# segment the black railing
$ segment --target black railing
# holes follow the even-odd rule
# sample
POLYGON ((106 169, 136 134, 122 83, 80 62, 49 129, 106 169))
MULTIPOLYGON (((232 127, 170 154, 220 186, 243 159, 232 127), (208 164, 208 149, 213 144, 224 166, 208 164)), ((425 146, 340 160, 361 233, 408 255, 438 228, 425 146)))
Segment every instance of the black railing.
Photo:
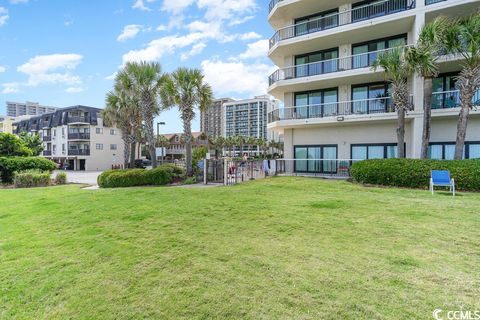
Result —
POLYGON ((273 9, 278 3, 284 1, 282 0, 271 0, 269 4, 269 11, 270 13, 273 9))
POLYGON ((44 142, 48 142, 51 141, 52 137, 50 136, 43 136, 43 138, 42 138, 44 142))
POLYGON ((68 139, 71 140, 89 140, 90 138, 90 133, 69 133, 68 135, 68 139))
POLYGON ((52 155, 52 151, 50 150, 46 150, 44 151, 43 152, 43 156, 51 156, 52 155))
POLYGON ((356 55, 338 58, 289 67, 277 70, 269 77, 269 86, 279 81, 313 76, 362 68, 371 67, 379 55, 394 48, 389 49, 374 51, 356 55))
POLYGON ((72 117, 68 117, 68 123, 89 123, 90 121, 89 117, 87 116, 70 116, 72 117))
MULTIPOLYGON (((432 109, 446 109, 459 107, 461 105, 460 96, 460 92, 457 90, 452 91, 436 92, 432 94, 432 109)), ((480 105, 480 90, 474 95, 473 102, 474 106, 479 107, 480 105)))
MULTIPOLYGON (((277 109, 268 114, 268 123, 284 120, 292 120, 318 118, 335 117, 341 116, 375 114, 396 112, 390 97, 383 97, 381 98, 349 101, 303 106, 299 106, 277 109)), ((410 105, 409 110, 413 109, 413 97, 410 97, 410 105)))
POLYGON ((73 156, 89 156, 90 154, 90 149, 71 149, 69 150, 68 151, 68 155, 73 156))
POLYGON ((280 41, 304 35, 318 32, 357 22, 371 19, 404 11, 414 9, 416 4, 415 0, 387 0, 378 2, 362 6, 346 11, 332 14, 321 17, 306 22, 302 22, 294 25, 288 26, 278 30, 270 40, 269 44, 271 48, 276 45, 280 41))

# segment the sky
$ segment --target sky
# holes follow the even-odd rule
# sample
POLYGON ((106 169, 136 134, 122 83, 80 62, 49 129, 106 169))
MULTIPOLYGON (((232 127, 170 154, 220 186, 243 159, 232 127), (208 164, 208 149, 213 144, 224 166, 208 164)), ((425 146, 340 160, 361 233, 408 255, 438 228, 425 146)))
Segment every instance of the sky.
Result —
MULTIPOLYGON (((156 61, 160 63, 164 72, 170 72, 179 67, 198 68, 202 70, 216 97, 248 98, 267 93, 267 77, 276 69, 267 57, 268 39, 274 32, 267 22, 268 1, 262 0, 0 0, 0 114, 5 114, 6 101, 31 101, 55 107, 65 107, 75 105, 84 105, 103 108, 106 93, 112 88, 114 75, 127 61, 156 61)), ((158 120, 167 124, 160 129, 164 132, 182 132, 177 110, 173 109, 161 113, 158 120)), ((198 115, 192 129, 199 130, 198 115)))

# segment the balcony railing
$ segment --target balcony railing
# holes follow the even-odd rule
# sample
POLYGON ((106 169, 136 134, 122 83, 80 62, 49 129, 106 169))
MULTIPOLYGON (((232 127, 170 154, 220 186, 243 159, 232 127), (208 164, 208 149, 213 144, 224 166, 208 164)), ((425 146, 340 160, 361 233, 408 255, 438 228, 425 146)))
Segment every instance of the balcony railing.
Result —
POLYGON ((71 156, 89 156, 90 154, 90 149, 71 149, 69 150, 68 151, 68 155, 71 156))
POLYGON ((280 2, 285 1, 283 0, 271 0, 269 4, 269 12, 271 12, 276 5, 280 2))
MULTIPOLYGON (((449 91, 437 92, 433 93, 432 98, 432 109, 446 109, 459 107, 461 105, 460 98, 460 93, 457 89, 453 91, 449 91)), ((474 106, 480 106, 480 90, 476 92, 476 93, 473 99, 474 106)))
POLYGON ((270 49, 280 41, 308 34, 314 33, 333 28, 354 23, 392 14, 408 10, 415 8, 416 0, 386 0, 384 1, 378 2, 362 6, 346 11, 328 15, 315 19, 282 28, 278 30, 270 40, 270 49))
POLYGON ((68 139, 71 140, 89 140, 90 138, 90 133, 69 133, 68 135, 68 139))
MULTIPOLYGON (((284 120, 293 120, 304 119, 321 118, 342 116, 389 113, 395 112, 391 97, 381 97, 372 99, 358 100, 339 102, 302 106, 299 106, 277 109, 269 113, 268 118, 268 123, 284 120)), ((410 97, 410 110, 412 107, 413 97, 410 97)))
POLYGON ((71 116, 73 117, 68 117, 68 123, 89 123, 90 121, 89 117, 87 116, 71 116))
POLYGON ((355 55, 306 64, 298 65, 277 70, 269 78, 269 86, 279 81, 313 76, 362 68, 371 67, 373 63, 380 54, 387 51, 392 50, 392 48, 389 49, 381 50, 355 55))
POLYGON ((50 142, 52 138, 51 136, 43 136, 42 140, 45 142, 50 142))
POLYGON ((52 155, 52 151, 50 150, 46 150, 44 151, 43 152, 43 156, 51 156, 52 155))
POLYGON ((448 1, 446 0, 425 0, 425 5, 430 5, 441 2, 448 1))

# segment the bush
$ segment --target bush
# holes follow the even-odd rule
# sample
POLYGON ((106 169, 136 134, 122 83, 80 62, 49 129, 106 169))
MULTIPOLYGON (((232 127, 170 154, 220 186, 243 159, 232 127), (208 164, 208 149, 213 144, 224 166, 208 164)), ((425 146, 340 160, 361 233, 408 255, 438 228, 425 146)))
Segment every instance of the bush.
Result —
POLYGON ((58 174, 57 172, 55 179, 55 183, 58 185, 62 185, 67 183, 67 174, 64 172, 59 172, 58 174))
POLYGON ((184 173, 182 169, 169 165, 163 165, 151 170, 137 169, 115 170, 109 170, 104 172, 99 176, 97 181, 100 187, 105 188, 113 188, 152 185, 165 185, 171 183, 176 179, 183 175, 184 173))
POLYGON ((27 171, 16 172, 14 175, 14 184, 16 188, 26 188, 37 187, 48 186, 50 183, 50 172, 46 172, 38 170, 25 170, 27 171))
POLYGON ((184 180, 184 184, 186 185, 190 185, 198 183, 197 182, 197 181, 196 177, 188 177, 188 178, 184 180))
POLYGON ((376 159, 358 162, 353 164, 351 169, 351 173, 353 180, 360 183, 400 187, 417 188, 428 188, 431 174, 431 170, 449 170, 453 179, 455 179, 456 188, 460 190, 471 191, 480 191, 480 160, 435 160, 407 159, 376 159))
POLYGON ((0 157, 0 176, 1 182, 6 183, 10 183, 13 181, 14 173, 17 172, 36 169, 41 171, 52 172, 56 167, 55 163, 47 159, 39 157, 0 157))

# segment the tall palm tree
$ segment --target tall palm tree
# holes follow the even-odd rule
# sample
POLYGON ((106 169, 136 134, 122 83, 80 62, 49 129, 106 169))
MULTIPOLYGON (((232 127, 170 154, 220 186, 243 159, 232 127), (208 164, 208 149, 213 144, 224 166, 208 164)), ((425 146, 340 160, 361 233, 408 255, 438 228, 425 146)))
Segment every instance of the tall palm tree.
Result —
POLYGON ((442 16, 440 16, 424 26, 420 32, 419 39, 417 46, 408 48, 406 56, 409 63, 414 70, 424 78, 424 92, 423 111, 424 109, 421 155, 421 159, 426 159, 428 155, 428 150, 431 133, 431 116, 433 88, 433 79, 439 75, 438 57, 445 51, 442 48, 446 38, 448 23, 448 19, 442 16))
POLYGON ((400 159, 405 157, 405 115, 410 106, 409 99, 409 95, 407 83, 407 79, 412 73, 412 69, 405 57, 406 48, 398 47, 380 54, 374 62, 372 67, 375 70, 383 68, 386 78, 392 84, 392 99, 394 107, 397 112, 397 155, 400 159))
POLYGON ((476 91, 480 89, 480 14, 478 12, 468 18, 463 20, 450 20, 446 22, 447 28, 446 40, 444 46, 447 52, 461 55, 464 59, 462 63, 462 70, 457 78, 456 85, 460 92, 460 101, 461 107, 457 127, 457 132, 455 152, 454 158, 457 160, 462 159, 464 150, 468 119, 470 111, 473 107, 473 99, 476 91))
POLYGON ((212 140, 212 143, 214 147, 216 153, 216 157, 218 157, 218 151, 220 151, 220 153, 225 146, 225 138, 221 136, 218 136, 212 140))
POLYGON ((155 149, 154 119, 159 113, 159 91, 163 77, 160 64, 153 62, 128 62, 117 76, 128 79, 125 84, 129 85, 124 88, 130 98, 139 102, 143 122, 144 130, 152 163, 154 169, 157 165, 155 149))
POLYGON ((179 68, 169 75, 163 76, 163 84, 160 93, 163 105, 169 107, 177 106, 180 112, 184 130, 186 153, 186 163, 187 175, 192 175, 192 158, 191 123, 195 116, 195 109, 198 108, 202 111, 206 109, 211 103, 213 96, 211 87, 204 82, 204 77, 201 71, 197 69, 179 68))

